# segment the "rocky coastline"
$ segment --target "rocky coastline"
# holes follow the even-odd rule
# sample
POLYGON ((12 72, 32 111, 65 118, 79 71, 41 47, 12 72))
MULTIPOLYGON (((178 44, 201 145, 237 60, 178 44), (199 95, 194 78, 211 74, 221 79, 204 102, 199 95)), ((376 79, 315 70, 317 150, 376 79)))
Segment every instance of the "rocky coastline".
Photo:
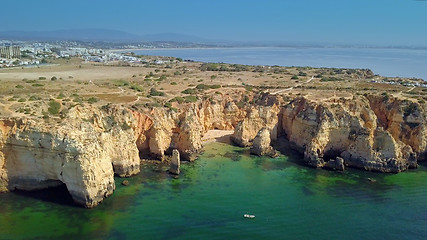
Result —
POLYGON ((393 98, 385 99, 380 95, 356 95, 351 98, 332 98, 328 100, 317 101, 302 97, 298 97, 286 102, 277 95, 263 93, 256 95, 250 95, 246 104, 238 106, 236 99, 226 98, 215 102, 207 100, 182 105, 179 109, 126 107, 111 104, 100 107, 78 105, 71 108, 64 117, 47 121, 34 118, 5 118, 0 120, 0 191, 5 192, 17 189, 28 190, 41 189, 64 184, 77 204, 91 209, 114 192, 115 186, 114 175, 128 177, 139 173, 141 158, 157 159, 161 161, 176 148, 182 161, 194 161, 203 147, 202 137, 209 130, 234 130, 231 140, 240 147, 251 147, 253 154, 275 156, 276 150, 272 148, 270 142, 280 141, 281 136, 303 155, 303 161, 309 166, 343 171, 346 167, 389 173, 396 173, 417 167, 418 162, 427 160, 427 123, 425 106, 410 101, 393 98))

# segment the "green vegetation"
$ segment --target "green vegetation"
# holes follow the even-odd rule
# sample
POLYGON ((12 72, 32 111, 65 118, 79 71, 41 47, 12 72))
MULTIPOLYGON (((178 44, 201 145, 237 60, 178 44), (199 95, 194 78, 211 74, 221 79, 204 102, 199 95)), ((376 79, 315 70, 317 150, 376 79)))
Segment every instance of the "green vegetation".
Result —
POLYGON ((151 88, 150 91, 149 95, 152 96, 164 96, 164 93, 156 90, 155 88, 151 88))
POLYGON ((196 93, 196 89, 192 88, 188 88, 186 89, 180 93, 187 94, 195 94, 196 93))
POLYGON ((130 85, 128 81, 124 80, 116 80, 114 83, 114 85, 119 87, 126 86, 130 85))
POLYGON ((58 114, 61 107, 61 104, 58 102, 54 100, 51 100, 49 103, 49 105, 48 112, 53 115, 57 115, 58 114))
POLYGON ((131 85, 130 89, 140 92, 144 91, 143 90, 143 87, 139 85, 135 84, 133 85, 131 85))
POLYGON ((383 101, 385 101, 385 102, 389 100, 390 97, 389 96, 386 92, 384 92, 381 94, 383 97, 383 101))
POLYGON ((90 105, 91 104, 95 103, 99 101, 99 99, 95 97, 91 97, 87 99, 87 101, 90 105))
POLYGON ((37 80, 32 80, 24 79, 22 80, 26 83, 35 83, 36 81, 37 80))
POLYGON ((63 99, 65 96, 62 92, 57 96, 57 99, 63 99))
POLYGON ((294 80, 296 80, 300 78, 296 75, 295 75, 290 78, 294 80))
POLYGON ((57 77, 54 76, 50 79, 53 81, 57 80, 57 77))
POLYGON ((39 77, 39 80, 46 80, 46 77, 39 77))
POLYGON ((170 102, 178 102, 180 104, 184 102, 186 100, 182 97, 179 96, 175 97, 172 99, 168 101, 170 102))
POLYGON ((16 85, 15 88, 22 89, 25 87, 21 85, 16 85))
POLYGON ((335 77, 324 77, 319 81, 324 82, 339 81, 344 81, 344 79, 335 77))
POLYGON ((200 70, 205 71, 223 71, 232 72, 249 71, 250 69, 250 67, 245 65, 235 64, 216 63, 203 63, 200 68, 200 70))
POLYGON ((418 111, 418 105, 416 103, 412 102, 403 109, 404 113, 404 117, 406 117, 418 111))
POLYGON ((177 83, 175 82, 171 82, 170 85, 177 85, 177 83))
POLYGON ((37 96, 33 96, 35 95, 31 96, 30 97, 28 100, 31 101, 41 100, 41 98, 37 96))
POLYGON ((196 101, 198 100, 196 96, 195 96, 189 95, 191 96, 185 96, 184 98, 186 103, 198 102, 196 101))

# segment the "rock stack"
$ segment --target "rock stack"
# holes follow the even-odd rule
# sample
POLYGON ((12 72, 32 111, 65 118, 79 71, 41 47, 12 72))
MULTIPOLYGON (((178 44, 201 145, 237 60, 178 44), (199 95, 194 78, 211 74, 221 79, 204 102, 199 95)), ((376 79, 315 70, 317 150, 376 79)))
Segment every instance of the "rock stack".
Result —
POLYGON ((251 148, 251 153, 260 156, 264 156, 266 155, 271 157, 275 157, 278 155, 277 153, 270 144, 271 143, 270 134, 270 130, 266 128, 262 128, 257 134, 253 141, 253 145, 251 148))
POLYGON ((172 157, 171 164, 169 171, 172 174, 179 175, 180 173, 180 154, 178 150, 176 149, 174 149, 172 153, 172 157))

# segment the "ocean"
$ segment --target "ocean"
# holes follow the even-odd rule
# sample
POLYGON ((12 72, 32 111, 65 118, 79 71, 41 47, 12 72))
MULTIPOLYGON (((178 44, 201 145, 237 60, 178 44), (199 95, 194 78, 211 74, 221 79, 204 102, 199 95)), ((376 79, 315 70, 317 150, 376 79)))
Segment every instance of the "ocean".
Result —
POLYGON ((167 167, 159 165, 144 165, 140 175, 129 178, 130 186, 122 186, 118 177, 114 194, 94 209, 84 209, 73 205, 65 188, 32 192, 15 192, 0 195, 0 239, 348 239, 424 239, 427 235, 427 175, 426 166, 398 174, 373 173, 352 169, 341 172, 312 169, 300 164, 300 156, 290 151, 277 158, 257 157, 249 154, 249 150, 220 143, 212 143, 205 146, 203 154, 195 162, 182 164, 180 177, 173 177, 166 172, 167 167), (242 217, 246 213, 255 215, 254 220, 242 217), (377 182, 370 182, 367 178, 373 178, 377 182))
POLYGON ((160 56, 169 56, 198 61, 209 62, 217 62, 256 65, 303 66, 337 68, 360 68, 373 70, 375 74, 388 77, 410 77, 421 78, 427 81, 427 49, 380 48, 350 48, 326 47, 322 48, 308 47, 260 47, 258 48, 215 48, 185 49, 163 49, 133 50, 136 54, 160 56))

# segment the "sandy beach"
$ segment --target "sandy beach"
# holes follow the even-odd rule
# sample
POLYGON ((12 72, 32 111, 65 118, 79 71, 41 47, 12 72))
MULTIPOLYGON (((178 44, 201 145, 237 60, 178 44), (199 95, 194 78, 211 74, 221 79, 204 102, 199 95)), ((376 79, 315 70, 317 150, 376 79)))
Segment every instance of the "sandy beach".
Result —
POLYGON ((230 139, 231 135, 235 132, 232 130, 209 130, 202 138, 203 145, 211 142, 217 142, 230 143, 230 139))

